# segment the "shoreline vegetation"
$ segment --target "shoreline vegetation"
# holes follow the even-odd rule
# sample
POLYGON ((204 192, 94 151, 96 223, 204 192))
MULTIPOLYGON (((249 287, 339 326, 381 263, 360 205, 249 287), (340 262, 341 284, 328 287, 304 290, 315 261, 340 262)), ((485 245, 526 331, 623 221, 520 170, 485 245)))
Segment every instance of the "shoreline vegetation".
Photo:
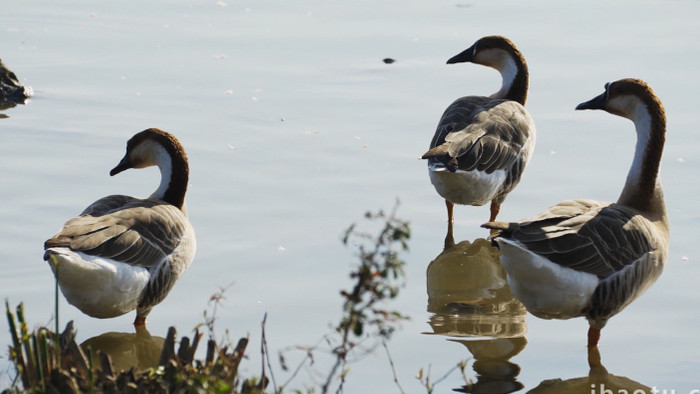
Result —
MULTIPOLYGON (((359 231, 354 223, 343 233, 342 242, 347 247, 354 248, 359 262, 348 275, 353 282, 351 290, 341 290, 343 314, 339 322, 315 346, 293 346, 279 351, 278 358, 282 371, 289 374, 284 383, 278 383, 273 373, 265 332, 267 314, 263 317, 261 344, 262 364, 259 376, 244 377, 239 375, 238 368, 249 350, 249 337, 241 337, 235 345, 226 339, 218 345, 213 337, 217 306, 223 301, 226 288, 222 288, 210 298, 213 303, 211 316, 204 312, 205 322, 197 326, 192 337, 182 336, 178 342, 176 328, 170 327, 164 341, 157 343, 155 352, 159 352, 156 365, 141 370, 133 366, 117 368, 115 361, 107 352, 93 351, 90 345, 78 345, 72 320, 59 335, 57 307, 55 329, 40 327, 30 332, 27 327, 23 303, 18 304, 13 314, 7 299, 5 303, 11 338, 9 356, 17 372, 11 385, 2 393, 39 392, 79 393, 152 392, 224 393, 343 392, 344 385, 351 372, 349 364, 383 347, 388 358, 387 372, 392 374, 398 391, 403 393, 387 344, 393 334, 408 317, 397 311, 383 309, 388 301, 397 297, 401 288, 405 285, 404 263, 399 254, 408 250, 410 223, 395 216, 398 202, 391 212, 367 212, 364 219, 381 224, 377 234, 359 231), (303 389, 288 389, 303 368, 312 368, 322 379, 303 389), (195 355, 204 334, 198 330, 205 325, 210 335, 206 342, 206 357, 198 360, 195 355), (290 368, 287 364, 285 354, 300 350, 305 353, 297 366, 290 368), (330 365, 318 365, 315 354, 322 352, 332 356, 330 365)), ((416 377, 429 394, 435 383, 421 370, 416 377)), ((125 334, 151 338, 147 330, 133 334, 125 334)), ((457 364, 464 376, 465 362, 457 364)))

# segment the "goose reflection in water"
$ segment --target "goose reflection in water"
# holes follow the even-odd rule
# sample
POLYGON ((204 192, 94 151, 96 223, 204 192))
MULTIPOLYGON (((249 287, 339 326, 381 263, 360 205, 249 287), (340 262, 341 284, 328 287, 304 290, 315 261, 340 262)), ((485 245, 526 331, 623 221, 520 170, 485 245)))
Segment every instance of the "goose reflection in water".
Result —
POLYGON ((511 293, 506 280, 506 274, 499 261, 499 251, 484 239, 476 239, 472 244, 468 241, 446 243, 445 249, 428 265, 427 273, 428 311, 432 313, 429 323, 433 330, 433 334, 448 336, 450 341, 463 344, 474 357, 473 369, 477 373, 476 381, 454 391, 469 393, 512 393, 524 387, 517 379, 521 368, 509 360, 523 350, 527 343, 526 337, 525 308, 511 293))
POLYGON ((561 393, 582 394, 628 393, 653 393, 658 391, 625 377, 616 376, 609 373, 600 361, 600 355, 597 346, 589 349, 588 353, 589 363, 591 366, 588 376, 566 380, 558 379, 549 379, 542 382, 536 387, 529 391, 528 394, 557 394, 561 393))
POLYGON ((158 365, 164 341, 163 337, 152 336, 145 327, 137 329, 135 333, 130 333, 108 332, 91 338, 83 342, 80 346, 86 354, 89 354, 93 365, 100 366, 98 351, 108 354, 111 358, 113 363, 113 367, 115 371, 128 370, 133 367, 135 371, 142 371, 154 367, 158 365))

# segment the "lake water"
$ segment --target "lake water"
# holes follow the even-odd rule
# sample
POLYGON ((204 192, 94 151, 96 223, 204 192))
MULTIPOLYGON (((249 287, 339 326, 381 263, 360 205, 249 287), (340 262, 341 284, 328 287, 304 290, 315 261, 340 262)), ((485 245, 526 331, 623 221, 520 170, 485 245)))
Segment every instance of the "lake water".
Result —
MULTIPOLYGON (((586 320, 544 321, 525 314, 508 294, 492 251, 480 240, 489 234, 478 226, 488 218, 488 207, 455 207, 455 240, 480 245, 469 253, 481 257, 454 263, 455 275, 436 270, 436 278, 462 276, 470 288, 432 295, 484 301, 480 308, 445 310, 429 306, 426 270, 442 251, 446 227, 445 206, 429 182, 426 163, 417 159, 426 150, 442 111, 457 96, 496 92, 501 80, 496 71, 472 64, 445 65, 445 61, 484 35, 501 34, 513 39, 528 60, 531 77, 528 107, 539 129, 535 154, 519 187, 507 199, 498 218, 505 221, 530 216, 569 197, 616 200, 631 161, 635 137, 631 122, 600 111, 575 112, 574 106, 601 93, 605 82, 633 76, 648 81, 666 106, 669 131, 661 171, 672 230, 669 262, 658 283, 604 328, 600 345, 603 365, 620 381, 682 394, 700 388, 700 294, 698 180, 700 169, 695 92, 700 91, 699 1, 560 2, 556 1, 300 1, 234 0, 195 2, 180 1, 58 2, 5 2, 0 18, 1 58, 35 94, 30 103, 3 111, 0 120, 0 296, 14 305, 24 301, 30 326, 52 323, 54 279, 42 257, 42 242, 96 198, 117 193, 146 196, 156 189, 158 170, 128 171, 113 178, 107 174, 123 155, 126 139, 147 127, 158 127, 177 135, 190 156, 191 182, 186 203, 199 240, 196 259, 166 300, 149 315, 150 334, 163 337, 171 324, 186 336, 203 318, 210 296, 226 285, 226 301, 216 312, 217 337, 227 329, 232 340, 250 333, 249 359, 241 365, 242 376, 260 375, 260 323, 267 312, 266 335, 278 384, 291 376, 276 364, 276 351, 294 345, 315 345, 340 317, 340 290, 352 286, 348 274, 356 260, 353 249, 343 247, 339 236, 353 222, 372 228, 361 218, 366 210, 391 209, 399 198, 398 216, 411 222, 410 251, 404 255, 408 277, 398 299, 384 306, 411 317, 387 344, 402 388, 409 393, 427 392, 416 378, 421 368, 435 382, 461 360, 467 360, 466 376, 489 392, 528 391, 551 379, 561 379, 590 393, 589 374, 585 348, 586 320)), ((345 392, 398 392, 385 349, 351 364, 345 392)), ((75 320, 79 342, 109 332, 132 333, 133 314, 109 320, 91 319, 60 299, 60 323, 75 320)), ((7 359, 7 322, 0 323, 0 387, 6 387, 14 374, 7 359)), ((312 370, 326 371, 322 356, 312 369, 304 369, 288 387, 303 389, 320 380, 312 370)), ((458 371, 437 384, 435 392, 449 392, 465 384, 458 371)), ((291 352, 291 366, 304 355, 291 352)), ((568 390, 548 382, 551 392, 568 390)))

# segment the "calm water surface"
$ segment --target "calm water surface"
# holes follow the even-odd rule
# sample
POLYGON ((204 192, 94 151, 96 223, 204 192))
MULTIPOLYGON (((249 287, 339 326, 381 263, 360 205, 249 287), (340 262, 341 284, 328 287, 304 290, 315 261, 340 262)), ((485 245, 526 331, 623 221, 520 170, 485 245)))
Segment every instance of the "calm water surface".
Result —
MULTIPOLYGON (((520 47, 530 65, 531 87, 528 106, 539 128, 536 153, 520 186, 508 198, 499 217, 504 220, 527 217, 565 198, 616 199, 631 161, 635 136, 631 122, 600 112, 574 112, 575 105, 600 93, 605 82, 629 76, 648 80, 667 107, 669 133, 661 170, 673 233, 668 265, 659 282, 604 328, 600 348, 603 364, 626 387, 653 387, 684 393, 700 388, 699 243, 697 111, 694 93, 700 90, 696 76, 700 63, 699 1, 554 2, 407 1, 351 2, 237 0, 220 2, 153 1, 91 2, 7 2, 0 17, 1 58, 36 94, 29 104, 5 110, 0 121, 0 295, 12 305, 24 301, 30 325, 49 324, 53 317, 53 277, 42 257, 42 242, 91 202, 107 194, 149 195, 158 183, 158 170, 129 171, 111 179, 107 173, 123 155, 126 139, 149 126, 175 133, 187 149, 192 169, 187 208, 198 235, 197 258, 166 300, 149 315, 149 332, 162 337, 172 324, 184 335, 202 321, 211 294, 228 285, 224 307, 217 310, 217 336, 228 330, 232 340, 250 333, 249 359, 240 367, 244 376, 259 375, 260 322, 267 312, 267 339, 272 352, 293 345, 314 345, 340 316, 339 289, 351 287, 347 274, 354 263, 353 250, 342 246, 339 234, 367 210, 390 209, 399 198, 398 216, 411 221, 413 232, 407 260, 407 283, 397 300, 386 306, 412 317, 387 344, 405 392, 426 392, 415 377, 422 368, 436 381, 461 360, 468 360, 467 377, 487 385, 489 374, 499 376, 498 390, 571 390, 574 384, 590 392, 588 372, 585 350, 586 320, 546 321, 527 315, 509 295, 493 253, 482 241, 488 234, 477 226, 488 218, 487 207, 456 207, 455 239, 477 257, 434 265, 429 279, 425 270, 441 253, 446 228, 444 204, 430 184, 425 163, 417 159, 426 150, 440 114, 454 98, 468 94, 491 94, 501 82, 494 70, 467 64, 446 66, 444 61, 486 34, 506 34, 520 47), (475 304, 471 307, 434 308, 435 296, 475 304), (465 287, 438 280, 463 275, 465 287), (566 389, 541 382, 553 379, 569 381, 566 389)), ((346 392, 397 392, 385 351, 381 350, 351 365, 346 392)), ((90 319, 61 299, 60 324, 75 320, 80 342, 108 332, 131 333, 133 314, 110 320, 90 319)), ((448 392, 465 384, 456 372, 437 385, 436 392, 448 392)), ((0 363, 0 387, 6 387, 13 373, 4 353, 0 363)), ((304 389, 318 378, 304 370, 290 386, 304 389)), ((0 348, 8 346, 7 323, 1 320, 0 348)), ((289 377, 275 365, 278 382, 289 377)))

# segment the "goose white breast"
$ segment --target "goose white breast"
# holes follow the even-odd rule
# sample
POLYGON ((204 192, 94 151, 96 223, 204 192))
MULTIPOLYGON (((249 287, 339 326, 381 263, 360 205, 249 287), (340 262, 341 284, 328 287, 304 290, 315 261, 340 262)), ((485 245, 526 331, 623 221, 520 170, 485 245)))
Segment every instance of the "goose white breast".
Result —
POLYGON ((149 198, 144 199, 121 195, 107 196, 88 206, 79 216, 69 220, 58 233, 45 242, 44 259, 49 262, 63 294, 69 302, 88 315, 99 318, 111 318, 136 310, 135 326, 143 326, 152 308, 164 299, 182 273, 188 268, 194 257, 196 246, 195 233, 186 215, 185 197, 189 175, 188 161, 184 149, 175 137, 162 130, 151 128, 136 134, 128 142, 125 156, 109 175, 115 175, 127 169, 158 166, 161 172, 161 184, 149 198))
POLYGON ((665 137, 666 122, 664 108, 650 87, 643 80, 623 79, 606 85, 604 93, 589 101, 579 105, 576 109, 599 109, 631 119, 636 125, 637 141, 634 159, 618 202, 613 203, 587 200, 575 200, 562 202, 532 218, 511 223, 489 222, 483 227, 499 230, 494 239, 501 251, 501 261, 507 272, 511 290, 532 313, 540 317, 565 319, 580 316, 589 320, 588 347, 597 347, 600 331, 610 318, 619 312, 640 295, 659 277, 667 259, 669 238, 669 229, 662 189, 658 174, 665 137))
POLYGON ((524 106, 527 98, 529 81, 528 70, 524 57, 511 41, 502 36, 488 36, 480 39, 469 48, 448 60, 448 64, 463 62, 470 62, 495 68, 502 74, 503 82, 499 91, 488 97, 468 96, 457 99, 443 113, 428 151, 421 157, 428 160, 430 179, 439 195, 445 199, 448 212, 448 223, 453 222, 453 204, 483 205, 491 201, 490 222, 495 219, 507 194, 516 187, 529 161, 535 145, 535 123, 524 106))

